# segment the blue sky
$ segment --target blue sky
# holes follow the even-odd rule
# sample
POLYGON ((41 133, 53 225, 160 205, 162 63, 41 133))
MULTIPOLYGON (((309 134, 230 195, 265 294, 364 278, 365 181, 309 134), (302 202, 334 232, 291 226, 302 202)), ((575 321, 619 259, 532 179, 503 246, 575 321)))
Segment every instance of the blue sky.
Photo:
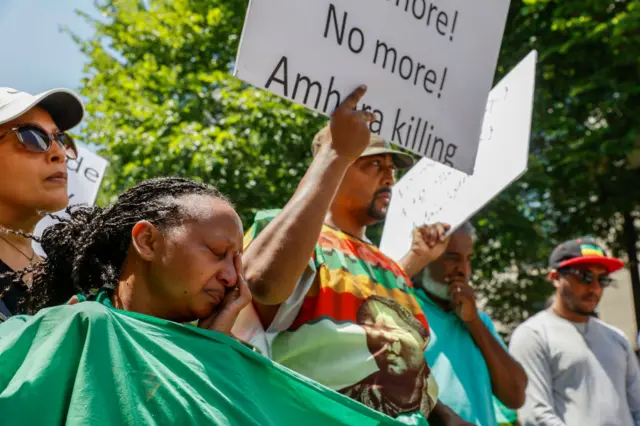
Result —
POLYGON ((0 68, 0 86, 11 87, 33 93, 39 92, 56 87, 79 88, 85 58, 69 35, 60 31, 60 27, 67 26, 75 33, 85 38, 91 35, 91 28, 73 10, 80 9, 90 13, 94 10, 92 0, 0 0, 0 37, 2 48, 2 64, 0 68))

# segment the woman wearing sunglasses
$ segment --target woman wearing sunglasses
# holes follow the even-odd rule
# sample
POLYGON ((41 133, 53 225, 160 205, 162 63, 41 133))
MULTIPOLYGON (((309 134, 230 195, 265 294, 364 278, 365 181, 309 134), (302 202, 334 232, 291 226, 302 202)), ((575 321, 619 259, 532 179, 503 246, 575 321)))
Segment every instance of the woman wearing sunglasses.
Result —
MULTIPOLYGON (((0 228, 16 230, 28 234, 32 233, 43 212, 56 212, 68 205, 66 160, 77 157, 77 150, 73 139, 65 132, 79 124, 84 114, 83 103, 75 93, 66 89, 54 89, 34 96, 11 88, 0 88, 0 228)), ((31 245, 31 240, 18 235, 0 232, 0 274, 28 267, 38 259, 31 245)), ((12 283, 0 297, 0 322, 15 313, 21 311, 21 303, 27 290, 28 278, 26 283, 12 283)), ((9 278, 4 278, 0 284, 5 284, 9 278)))

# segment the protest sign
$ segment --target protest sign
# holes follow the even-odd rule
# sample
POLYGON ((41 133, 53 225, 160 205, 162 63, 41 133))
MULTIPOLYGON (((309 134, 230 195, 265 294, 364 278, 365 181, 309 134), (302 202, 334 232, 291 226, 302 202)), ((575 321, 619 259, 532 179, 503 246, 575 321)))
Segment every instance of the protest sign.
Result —
MULTIPOLYGON (((78 144, 78 159, 67 161, 69 205, 73 205, 82 204, 90 206, 94 204, 108 163, 106 160, 78 144)), ((45 217, 37 225, 35 231, 35 235, 41 235, 44 229, 56 221, 49 217, 45 217)), ((34 243, 35 250, 41 255, 43 254, 42 250, 37 243, 34 243)), ((65 216, 64 210, 55 214, 59 216, 65 216)))
POLYGON ((484 109, 493 79, 510 0, 467 1, 463 0, 432 1, 422 0, 251 0, 246 19, 236 63, 235 75, 252 84, 329 116, 346 96, 362 83, 368 85, 368 91, 359 107, 373 112, 377 117, 370 127, 372 132, 395 144, 469 174, 473 172, 484 109))
POLYGON ((452 225, 451 233, 527 170, 537 53, 533 51, 512 70, 489 94, 474 176, 469 176, 426 158, 417 163, 395 186, 384 229, 380 249, 387 255, 398 261, 410 249, 413 227, 440 222, 452 225))

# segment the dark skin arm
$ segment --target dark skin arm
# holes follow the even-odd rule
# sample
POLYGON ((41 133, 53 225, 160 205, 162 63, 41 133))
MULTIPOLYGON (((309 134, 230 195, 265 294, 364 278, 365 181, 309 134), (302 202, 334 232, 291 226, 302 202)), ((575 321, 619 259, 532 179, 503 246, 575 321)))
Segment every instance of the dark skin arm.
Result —
POLYGON ((475 426, 474 424, 466 421, 459 416, 452 410, 447 406, 442 403, 443 402, 438 401, 436 405, 432 411, 428 419, 429 423, 434 426, 475 426))
POLYGON ((331 120, 331 138, 320 149, 299 185, 296 192, 278 216, 267 226, 249 246, 244 255, 246 279, 253 296, 256 309, 265 328, 269 326, 280 304, 286 301, 293 291, 300 277, 306 268, 322 228, 325 217, 340 184, 348 168, 360 155, 368 145, 370 140, 369 122, 374 119, 373 113, 355 110, 357 104, 366 91, 364 86, 355 90, 335 111, 331 120))
POLYGON ((467 283, 454 281, 450 286, 453 308, 458 316, 464 321, 474 341, 482 353, 490 373, 493 394, 508 407, 512 409, 519 409, 525 402, 525 391, 528 379, 524 370, 499 343, 481 320, 477 309, 474 291, 467 283))

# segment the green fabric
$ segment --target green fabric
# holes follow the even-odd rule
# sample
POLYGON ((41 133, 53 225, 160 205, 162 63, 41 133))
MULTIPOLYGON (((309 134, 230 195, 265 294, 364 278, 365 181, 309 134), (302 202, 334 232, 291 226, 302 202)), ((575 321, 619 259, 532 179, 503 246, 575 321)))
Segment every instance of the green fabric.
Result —
POLYGON ((518 419, 516 411, 509 408, 504 405, 498 398, 494 396, 493 399, 494 404, 494 408, 496 415, 496 419, 499 426, 508 426, 512 425, 516 423, 518 419))
POLYGON ((2 424, 29 425, 214 425, 396 425, 405 424, 374 411, 344 396, 272 362, 225 335, 144 315, 115 310, 96 302, 83 303, 46 309, 34 316, 17 316, 0 325, 0 413, 2 424))
MULTIPOLYGON (((99 303, 104 305, 109 308, 114 309, 114 307, 110 299, 109 292, 105 290, 100 290, 95 297, 95 301, 99 303)), ((78 293, 76 296, 80 302, 85 302, 89 300, 84 294, 78 293)))

